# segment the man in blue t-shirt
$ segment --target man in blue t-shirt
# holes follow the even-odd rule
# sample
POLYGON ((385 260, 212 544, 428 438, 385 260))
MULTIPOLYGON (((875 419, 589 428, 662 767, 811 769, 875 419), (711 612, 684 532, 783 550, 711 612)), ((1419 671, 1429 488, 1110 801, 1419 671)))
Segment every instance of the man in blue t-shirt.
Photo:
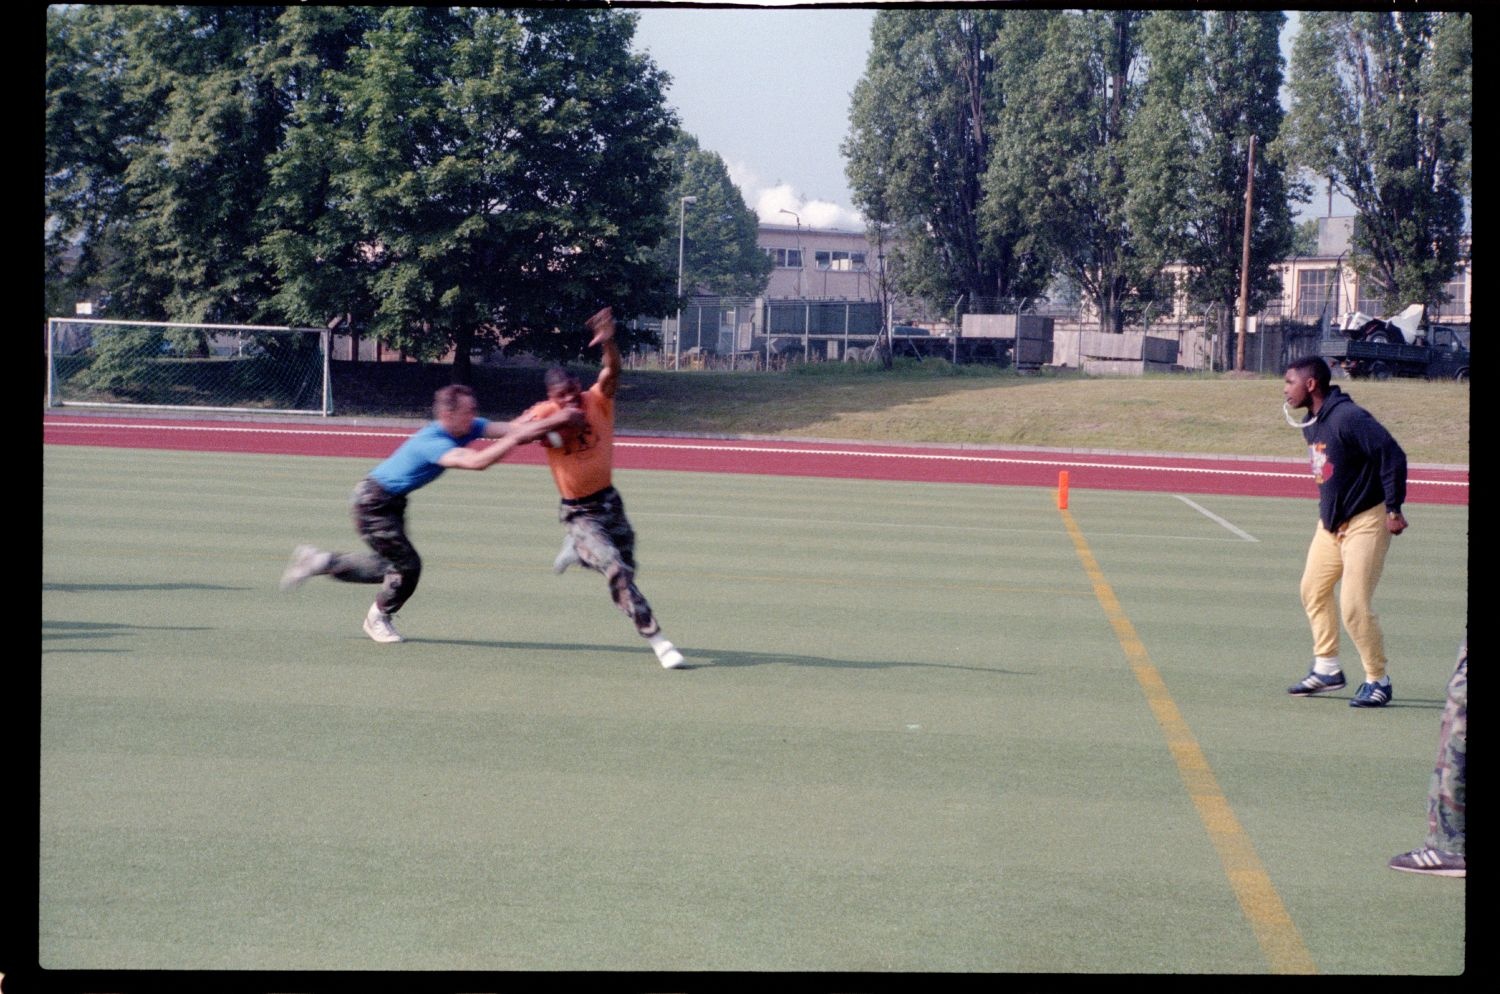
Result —
POLYGON ((581 412, 566 410, 544 420, 525 423, 493 422, 477 416, 477 402, 471 388, 453 384, 438 390, 434 398, 434 420, 416 432, 357 485, 350 503, 357 532, 373 551, 362 553, 326 552, 307 545, 297 547, 281 580, 282 590, 292 590, 313 575, 326 575, 347 582, 382 585, 362 625, 367 635, 379 643, 403 642, 390 619, 414 593, 421 575, 421 559, 405 532, 407 494, 427 484, 449 469, 483 470, 503 459, 515 447, 537 440, 562 427, 576 426, 582 422, 581 412), (498 440, 483 448, 471 449, 468 444, 484 437, 498 440))

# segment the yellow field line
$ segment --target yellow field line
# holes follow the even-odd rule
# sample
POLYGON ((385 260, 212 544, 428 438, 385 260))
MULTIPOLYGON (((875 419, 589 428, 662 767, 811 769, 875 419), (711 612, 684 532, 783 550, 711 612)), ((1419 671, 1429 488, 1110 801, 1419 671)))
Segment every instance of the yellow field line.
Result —
POLYGON ((1067 509, 1059 510, 1089 579, 1164 736, 1189 795, 1220 858, 1230 884, 1274 973, 1311 974, 1318 971, 1258 856, 1251 841, 1234 814, 1189 727, 1178 710, 1163 681, 1092 554, 1079 527, 1067 509))

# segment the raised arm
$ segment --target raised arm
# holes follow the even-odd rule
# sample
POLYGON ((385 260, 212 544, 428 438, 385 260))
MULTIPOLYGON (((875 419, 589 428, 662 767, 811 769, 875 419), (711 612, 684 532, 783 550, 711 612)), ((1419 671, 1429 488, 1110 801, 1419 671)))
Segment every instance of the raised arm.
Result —
POLYGON ((605 307, 594 314, 586 321, 586 327, 593 334, 588 346, 602 346, 603 367, 596 382, 600 390, 606 397, 613 398, 616 392, 619 373, 622 367, 621 355, 614 339, 615 329, 612 307, 605 307))

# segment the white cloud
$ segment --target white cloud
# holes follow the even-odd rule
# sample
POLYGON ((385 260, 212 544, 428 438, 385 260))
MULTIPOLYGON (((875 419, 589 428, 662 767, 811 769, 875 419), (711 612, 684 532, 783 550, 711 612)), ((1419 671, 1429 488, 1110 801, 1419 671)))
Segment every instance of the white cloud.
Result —
POLYGON ((803 227, 863 231, 865 227, 863 219, 856 211, 828 201, 806 199, 790 184, 767 185, 747 167, 738 164, 730 168, 731 177, 739 187, 748 204, 763 223, 786 224, 800 223, 803 227), (796 219, 782 211, 795 211, 796 219))
POLYGON ((800 212, 805 225, 817 228, 833 228, 837 229, 863 231, 865 227, 862 217, 853 210, 828 201, 811 200, 804 203, 800 212))

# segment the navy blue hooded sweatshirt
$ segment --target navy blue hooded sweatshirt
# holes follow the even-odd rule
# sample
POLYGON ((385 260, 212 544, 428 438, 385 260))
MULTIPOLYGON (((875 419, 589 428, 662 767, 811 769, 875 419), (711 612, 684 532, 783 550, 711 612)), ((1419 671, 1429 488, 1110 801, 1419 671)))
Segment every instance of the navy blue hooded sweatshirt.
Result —
POLYGON ((1384 427, 1337 386, 1331 386, 1312 424, 1302 429, 1308 445, 1313 475, 1318 479, 1320 491, 1320 520, 1329 531, 1335 532, 1353 516, 1383 502, 1388 513, 1400 511, 1406 495, 1407 463, 1404 451, 1384 427))

